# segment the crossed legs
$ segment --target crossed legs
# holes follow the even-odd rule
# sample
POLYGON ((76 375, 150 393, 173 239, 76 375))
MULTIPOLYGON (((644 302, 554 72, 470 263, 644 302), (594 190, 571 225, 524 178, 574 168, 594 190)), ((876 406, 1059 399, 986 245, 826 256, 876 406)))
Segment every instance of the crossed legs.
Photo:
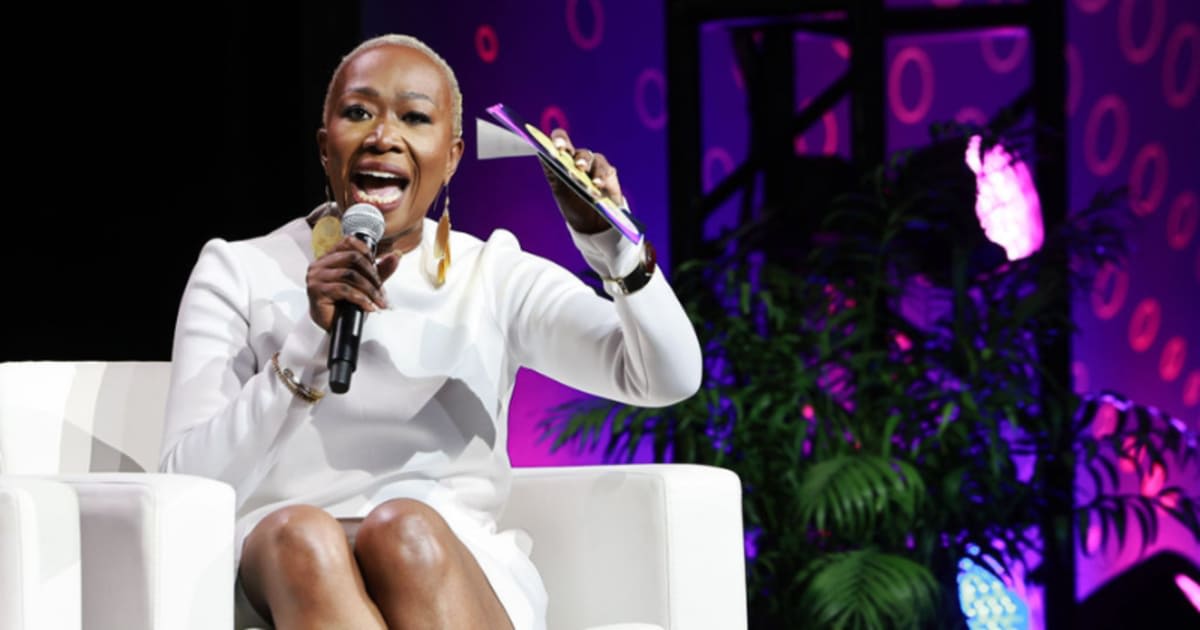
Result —
POLYGON ((256 609, 279 630, 325 629, 389 629, 393 630, 476 629, 483 630, 512 629, 512 625, 477 562, 437 512, 422 502, 399 498, 380 505, 360 522, 340 522, 319 508, 303 505, 285 507, 264 518, 245 539, 239 575, 247 596, 256 609), (353 534, 355 541, 352 548, 347 536, 353 534))

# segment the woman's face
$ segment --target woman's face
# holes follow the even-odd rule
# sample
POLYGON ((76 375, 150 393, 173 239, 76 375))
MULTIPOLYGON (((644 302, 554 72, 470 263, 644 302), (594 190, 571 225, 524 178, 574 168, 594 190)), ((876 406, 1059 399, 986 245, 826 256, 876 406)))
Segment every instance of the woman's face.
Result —
POLYGON ((442 70, 422 52, 406 46, 386 45, 363 51, 349 61, 334 79, 325 126, 317 132, 321 157, 335 199, 343 210, 356 203, 369 203, 382 211, 386 221, 385 239, 392 240, 412 235, 419 240, 421 222, 444 183, 448 183, 463 153, 463 140, 454 136, 451 89, 442 70))

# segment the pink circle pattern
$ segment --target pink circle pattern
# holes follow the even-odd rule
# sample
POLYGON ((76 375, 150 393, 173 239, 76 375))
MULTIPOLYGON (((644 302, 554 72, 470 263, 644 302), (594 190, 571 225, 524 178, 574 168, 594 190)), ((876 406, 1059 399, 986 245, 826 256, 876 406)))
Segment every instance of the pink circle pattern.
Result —
POLYGON ((580 0, 566 0, 566 22, 570 36, 575 45, 584 50, 592 50, 599 46, 603 39, 605 22, 604 17, 604 7, 600 0, 588 0, 594 19, 594 26, 593 31, 589 36, 583 33, 579 23, 579 16, 578 12, 580 0))
MULTIPOLYGON (((828 111, 822 116, 823 136, 821 155, 832 155, 836 154, 838 147, 838 138, 839 130, 836 117, 832 111, 828 111)), ((798 155, 802 155, 808 153, 808 147, 806 139, 803 134, 797 134, 794 140, 794 152, 798 155)), ((811 99, 805 99, 802 103, 802 107, 807 106, 811 99)))
POLYGON ((495 30, 491 25, 483 24, 477 28, 475 36, 475 45, 477 53, 482 61, 489 64, 495 62, 498 56, 499 48, 498 36, 495 30))
POLYGON ((1091 293, 1091 303, 1094 315, 1101 320, 1109 320, 1116 316, 1124 304, 1129 288, 1129 276, 1127 272, 1111 263, 1107 263, 1099 271, 1093 279, 1093 289, 1091 293))
POLYGON ((888 75, 888 92, 891 109, 898 120, 906 124, 914 124, 923 120, 931 108, 934 97, 935 80, 932 64, 928 53, 915 45, 901 49, 891 64, 888 75), (916 64, 920 78, 920 95, 916 104, 910 108, 903 102, 901 87, 904 69, 910 63, 916 64))
POLYGON ((540 118, 540 128, 543 132, 548 134, 556 128, 561 128, 565 131, 569 131, 569 123, 565 113, 558 105, 549 105, 543 111, 540 118))
POLYGON ((654 68, 646 68, 638 75, 635 86, 635 106, 640 120, 645 127, 652 130, 658 130, 665 127, 667 120, 665 105, 665 80, 662 72, 654 68), (661 104, 657 113, 651 112, 647 102, 647 89, 655 85, 661 104))
POLYGON ((1168 160, 1163 144, 1156 142, 1151 142, 1142 147, 1134 158, 1129 174, 1129 194, 1133 212, 1139 216, 1147 216, 1154 212, 1162 201, 1166 191, 1168 174, 1168 160), (1145 172, 1150 164, 1154 164, 1154 175, 1149 190, 1145 186, 1145 172))
POLYGON ((1187 347, 1186 340, 1180 336, 1176 336, 1168 340, 1164 346, 1160 359, 1159 368, 1159 376, 1166 382, 1172 382, 1179 377, 1184 367, 1187 354, 1187 347))
POLYGON ((1084 157, 1089 170, 1097 176, 1106 176, 1112 174, 1120 164, 1128 144, 1130 129, 1130 117, 1128 108, 1123 99, 1117 95, 1110 93, 1100 98, 1090 112, 1085 126, 1084 145, 1084 157), (1098 155, 1099 134, 1100 126, 1107 114, 1111 116, 1114 123, 1113 139, 1108 155, 1102 156, 1098 155))
POLYGON ((1129 327, 1129 339, 1130 347, 1137 352, 1144 352, 1152 346, 1158 334, 1162 318, 1161 306, 1155 298, 1144 298, 1136 307, 1131 317, 1129 327))
POLYGON ((1194 370, 1188 374, 1184 384, 1183 393, 1183 401, 1186 407, 1193 407, 1200 403, 1200 370, 1194 370))
POLYGON ((1083 13, 1094 14, 1102 10, 1109 0, 1075 0, 1075 4, 1083 13))
POLYGON ((1118 10, 1117 26, 1118 42, 1120 49, 1127 60, 1136 65, 1144 63, 1152 58, 1162 40, 1166 24, 1166 0, 1149 0, 1151 8, 1151 19, 1149 31, 1144 42, 1139 45, 1134 42, 1134 36, 1131 31, 1133 27, 1133 10, 1137 0, 1121 0, 1118 10))
POLYGON ((1187 190, 1180 193, 1171 204, 1167 219, 1167 242, 1172 249, 1179 250, 1185 249, 1200 226, 1200 204, 1194 191, 1187 190))
POLYGON ((990 35, 980 38, 981 53, 986 64, 992 71, 998 74, 1007 74, 1018 68, 1023 60, 1028 48, 1028 39, 1023 34, 1016 36, 990 35), (996 47, 997 40, 1010 39, 1014 42, 1013 47, 1007 56, 1001 56, 996 47))
POLYGON ((1187 22, 1178 25, 1168 39, 1163 66, 1163 88, 1165 100, 1170 107, 1177 109, 1185 108, 1192 101, 1200 87, 1200 27, 1193 23, 1187 22), (1180 51, 1185 43, 1189 43, 1192 54, 1187 76, 1182 85, 1177 84, 1177 77, 1180 51))

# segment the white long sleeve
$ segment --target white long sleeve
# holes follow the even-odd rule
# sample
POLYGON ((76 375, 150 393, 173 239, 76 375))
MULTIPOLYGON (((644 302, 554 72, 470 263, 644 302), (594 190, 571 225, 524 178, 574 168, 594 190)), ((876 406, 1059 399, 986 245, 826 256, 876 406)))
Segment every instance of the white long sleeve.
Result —
MULTIPOLYGON (((238 491, 240 535, 273 509, 295 501, 321 506, 338 516, 361 516, 382 501, 399 495, 454 502, 483 520, 496 517, 507 496, 510 465, 507 456, 507 405, 518 368, 525 365, 579 390, 636 405, 663 406, 692 395, 699 385, 701 366, 699 344, 686 315, 660 271, 639 292, 607 301, 559 265, 524 251, 510 233, 499 229, 486 241, 452 232, 453 264, 443 287, 433 285, 426 270, 436 225, 427 219, 420 248, 405 255, 385 287, 390 307, 367 316, 350 393, 329 394, 313 405, 296 397, 282 384, 269 363, 273 354, 311 388, 326 389, 328 335, 309 318, 304 278, 311 258, 308 223, 299 218, 267 236, 240 242, 211 241, 204 246, 185 291, 178 316, 161 464, 162 471, 196 474, 227 481, 238 491)), ((624 275, 636 264, 637 251, 613 231, 591 236, 572 235, 588 263, 603 275, 624 275)))
MULTIPOLYGON (((649 283, 631 295, 614 295, 611 304, 563 269, 524 253, 501 285, 501 318, 509 323, 508 341, 518 362, 579 390, 621 402, 648 407, 665 406, 689 397, 698 389, 701 377, 701 355, 694 329, 660 269, 656 270, 649 283)), ((573 239, 590 266, 602 276, 621 277, 631 272, 640 258, 640 249, 611 229, 588 237, 571 231, 573 239)))

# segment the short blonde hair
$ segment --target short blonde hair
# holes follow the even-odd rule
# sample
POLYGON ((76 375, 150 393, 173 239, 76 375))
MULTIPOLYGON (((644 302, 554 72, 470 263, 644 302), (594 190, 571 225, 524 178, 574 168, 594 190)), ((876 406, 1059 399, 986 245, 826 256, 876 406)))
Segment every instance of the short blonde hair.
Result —
POLYGON ((348 62, 362 52, 376 48, 391 45, 408 47, 420 51, 431 59, 444 73, 451 90, 453 125, 453 134, 455 138, 461 138, 463 131, 463 98, 455 73, 446 61, 424 42, 410 35, 394 34, 385 34, 364 41, 343 57, 331 76, 325 95, 322 113, 322 125, 328 120, 331 105, 333 84, 348 62))

